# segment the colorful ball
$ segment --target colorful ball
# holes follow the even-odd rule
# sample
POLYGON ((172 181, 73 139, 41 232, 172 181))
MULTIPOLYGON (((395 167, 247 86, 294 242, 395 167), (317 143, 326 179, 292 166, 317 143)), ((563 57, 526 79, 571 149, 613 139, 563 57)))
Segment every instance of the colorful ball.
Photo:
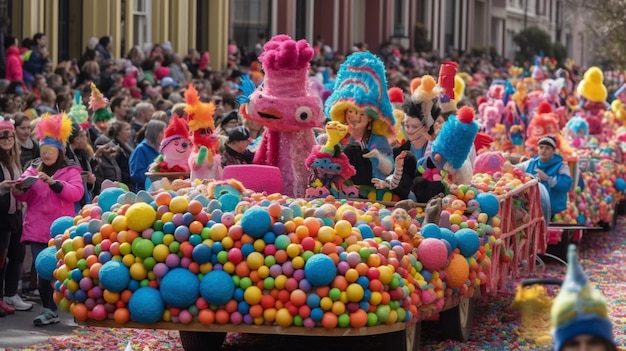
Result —
POLYGON ((39 275, 43 278, 50 281, 54 280, 53 273, 57 266, 58 259, 56 257, 57 251, 56 247, 52 246, 46 248, 39 253, 36 258, 35 263, 35 267, 39 275))
POLYGON ((141 232, 146 229, 151 227, 156 219, 156 211, 153 207, 146 203, 142 202, 133 204, 129 207, 125 214, 127 226, 134 231, 141 232))
POLYGON ((101 192, 98 196, 98 205, 102 210, 103 212, 110 211, 113 206, 117 203, 119 196, 125 194, 124 190, 120 188, 107 188, 101 192))
POLYGON ((222 305, 232 299, 235 289, 235 285, 230 275, 223 271, 214 270, 208 273, 203 277, 200 286, 200 294, 209 304, 222 305))
POLYGON ((471 229, 467 228, 459 229, 455 234, 457 241, 457 247, 462 255, 467 258, 472 256, 478 251, 480 244, 480 240, 477 232, 471 229))
POLYGON ((195 303, 195 302, 199 295, 200 282, 195 274, 186 269, 180 268, 175 268, 177 269, 170 270, 161 280, 159 287, 162 299, 169 305, 181 308, 185 308, 195 303))
POLYGON ((425 238, 433 238, 437 239, 441 238, 441 229, 436 224, 432 223, 428 223, 421 228, 421 235, 425 238))
POLYGON ((494 194, 488 193, 479 193, 475 198, 480 205, 481 212, 486 213, 490 217, 497 215, 499 208, 499 203, 498 199, 494 194))
POLYGON ((626 180, 620 177, 615 180, 615 189, 621 192, 623 192, 625 189, 626 191, 626 180))
POLYGON ((113 292, 119 292, 123 291, 127 287, 130 280, 130 272, 128 267, 121 262, 113 260, 110 260, 103 265, 100 269, 98 275, 98 279, 100 280, 100 284, 106 289, 113 292))
POLYGON ((305 277, 312 286, 322 286, 330 284, 334 279, 337 273, 337 269, 333 260, 325 254, 315 254, 306 261, 304 269, 305 277))
POLYGON ((74 225, 74 218, 69 216, 62 216, 53 221, 50 227, 50 233, 52 238, 56 237, 58 235, 62 234, 68 229, 74 225))
POLYGON ((165 309, 165 306, 160 293, 157 289, 150 287, 141 287, 134 292, 131 296, 128 306, 130 313, 131 319, 137 322, 149 324, 150 323, 154 323, 160 320, 165 309))
POLYGON ((250 208, 250 209, 243 213, 240 224, 244 232, 245 233, 257 239, 262 238, 264 234, 270 230, 272 221, 270 216, 266 209, 259 207, 250 208))
POLYGON ((448 251, 446 246, 444 242, 438 239, 432 238, 425 238, 420 244, 418 248, 418 254, 419 260, 426 269, 431 270, 437 270, 441 269, 445 265, 448 255, 448 251))
POLYGON ((448 266, 444 268, 447 276, 446 283, 448 288, 459 288, 464 285, 469 277, 470 268, 466 258, 461 255, 455 253, 452 257, 448 266))

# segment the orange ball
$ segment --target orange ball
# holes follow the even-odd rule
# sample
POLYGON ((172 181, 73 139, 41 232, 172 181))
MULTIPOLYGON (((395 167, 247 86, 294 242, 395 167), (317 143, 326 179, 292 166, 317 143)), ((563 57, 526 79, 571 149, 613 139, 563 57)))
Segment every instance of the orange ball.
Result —
POLYGON ((199 311, 198 318, 199 322, 203 324, 204 325, 210 325, 214 323, 215 319, 215 314, 213 310, 209 309, 203 309, 199 311))
POLYGON ((88 311, 87 307, 83 304, 82 303, 78 303, 76 304, 75 304, 72 310, 72 313, 77 320, 83 321, 88 319, 88 311))
POLYGON ((338 317, 332 312, 325 312, 322 318, 322 319, 321 323, 324 328, 328 329, 332 329, 336 327, 338 322, 338 317))
POLYGON ((367 313, 363 310, 362 309, 358 309, 358 310, 352 313, 350 313, 350 324, 352 328, 360 328, 364 327, 367 323, 368 319, 367 313))
POLYGON ((168 205, 169 207, 169 204, 172 198, 172 195, 168 192, 162 192, 158 194, 157 194, 155 198, 155 201, 158 207, 159 206, 164 205, 168 205))
POLYGON ((309 229, 309 234, 313 237, 317 236, 318 230, 320 229, 321 225, 319 221, 318 221, 316 217, 308 217, 304 219, 303 224, 305 226, 309 229))
POLYGON ((130 314, 128 309, 126 308, 119 308, 114 311, 114 319, 117 323, 122 324, 123 324, 127 323, 130 319, 130 314))
POLYGON ((196 200, 193 200, 189 202, 188 207, 188 212, 189 212, 195 216, 196 215, 202 211, 203 207, 202 203, 196 200))
POLYGON ((230 319, 230 315, 226 310, 220 309, 215 313, 215 320, 216 320, 218 324, 222 324, 223 325, 228 323, 230 319))
POLYGON ((290 299, 291 303, 296 306, 299 307, 305 304, 307 299, 307 294, 302 290, 300 289, 296 289, 291 292, 290 299))

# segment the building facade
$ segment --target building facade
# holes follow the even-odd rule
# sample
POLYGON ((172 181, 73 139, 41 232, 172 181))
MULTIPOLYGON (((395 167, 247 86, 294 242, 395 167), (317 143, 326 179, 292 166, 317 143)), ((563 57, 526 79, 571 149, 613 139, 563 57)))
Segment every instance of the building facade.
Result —
POLYGON ((215 69, 224 68, 227 62, 227 46, 230 40, 248 52, 253 50, 260 32, 270 37, 278 33, 287 34, 296 39, 305 39, 311 43, 321 40, 341 54, 349 53, 356 43, 366 43, 369 49, 376 52, 384 42, 391 41, 414 50, 417 35, 425 35, 418 28, 425 29, 426 38, 441 57, 452 51, 464 52, 474 49, 490 49, 507 58, 513 58, 516 49, 513 36, 527 26, 536 25, 548 31, 553 39, 562 42, 576 61, 584 64, 593 59, 588 44, 592 41, 584 34, 584 11, 563 7, 563 0, 0 0, 0 14, 12 18, 11 33, 18 38, 32 37, 37 32, 45 32, 49 41, 48 48, 54 63, 80 57, 89 38, 112 35, 114 57, 121 57, 134 46, 170 41, 174 51, 184 55, 192 48, 211 53, 211 66, 215 69))

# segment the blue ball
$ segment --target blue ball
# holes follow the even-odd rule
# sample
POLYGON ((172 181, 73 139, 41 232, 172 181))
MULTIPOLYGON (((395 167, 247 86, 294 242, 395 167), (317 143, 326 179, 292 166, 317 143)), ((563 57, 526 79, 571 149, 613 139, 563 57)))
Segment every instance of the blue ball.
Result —
POLYGON ((151 287, 141 287, 132 294, 128 305, 131 319, 137 322, 149 324, 150 323, 155 323, 161 319, 165 308, 165 305, 158 290, 151 287))
POLYGON ((269 214, 266 209, 258 207, 253 207, 244 212, 241 219, 241 225, 243 232, 251 236, 256 239, 262 238, 264 234, 270 230, 271 226, 271 218, 269 214))
POLYGON ((80 223, 82 224, 78 224, 75 230, 76 232, 76 236, 80 236, 81 238, 87 231, 88 233, 88 223, 80 223))
POLYGON ((446 240, 450 245, 453 251, 457 246, 457 239, 454 233, 450 229, 446 228, 440 228, 441 235, 440 238, 446 240))
POLYGON ((230 194, 225 194, 219 197, 219 200, 221 204, 221 209, 225 212, 230 212, 234 211, 236 207, 239 203, 240 201, 240 197, 236 195, 232 194, 228 193, 230 194))
POLYGON ((62 216, 64 217, 60 217, 53 221, 50 227, 50 233, 52 238, 56 237, 56 235, 62 235, 65 231, 73 226, 74 226, 74 218, 69 216, 62 216))
POLYGON ((175 228, 176 230, 176 226, 174 223, 170 222, 167 222, 163 224, 163 230, 162 230, 164 234, 174 234, 175 228))
POLYGON ((322 286, 330 284, 335 279, 337 272, 337 270, 333 260, 325 254, 315 254, 308 259, 305 264, 305 277, 312 286, 322 286))
POLYGON ((212 253, 212 251, 211 247, 204 243, 202 243, 195 246, 192 252, 192 257, 194 261, 200 264, 206 263, 210 261, 212 253))
POLYGON ((88 228, 88 232, 92 233, 96 233, 99 232, 102 225, 102 220, 98 219, 92 219, 89 221, 88 228))
POLYGON ((57 250, 55 246, 50 246, 41 251, 37 256, 35 260, 35 267, 38 274, 43 278, 50 281, 54 280, 53 273, 57 266, 58 261, 56 257, 57 250))
POLYGON ((120 292, 127 288, 130 280, 130 275, 129 268, 122 263, 114 260, 110 260, 104 263, 100 269, 98 276, 101 285, 106 289, 112 292, 120 292))
POLYGON ((235 285, 230 275, 223 271, 219 271, 215 270, 210 272, 205 275, 200 284, 200 294, 208 303, 218 305, 223 305, 232 299, 235 289, 235 285))
POLYGON ((307 296, 306 304, 311 308, 319 307, 321 300, 320 296, 314 293, 312 293, 307 296))
POLYGON ((197 276, 188 270, 183 268, 176 268, 167 272, 160 282, 159 287, 162 298, 168 305, 181 308, 185 308, 195 303, 199 295, 200 282, 197 276))
POLYGON ((429 223, 425 225, 424 225, 421 230, 421 234, 423 238, 431 238, 440 239, 441 237, 441 228, 435 224, 433 223, 429 223))
POLYGON ((310 317, 313 321, 319 322, 322 319, 324 312, 320 307, 316 307, 311 310, 310 317))
POLYGON ((195 220, 194 215, 189 212, 187 212, 183 214, 183 219, 182 217, 183 224, 187 226, 193 222, 195 220))
POLYGON ((499 208, 499 203, 498 199, 494 194, 488 193, 479 193, 475 198, 478 202, 480 206, 480 211, 487 214, 489 218, 498 214, 499 208))
POLYGON ((131 279, 128 285, 128 289, 133 292, 139 289, 140 287, 140 282, 136 280, 132 279, 131 279))
POLYGON ((98 205, 102 210, 103 212, 110 211, 112 207, 116 204, 119 196, 125 194, 124 190, 120 188, 107 188, 100 193, 98 197, 98 205))
POLYGON ((626 180, 620 177, 615 180, 615 189, 621 192, 623 192, 625 189, 626 191, 626 180))
POLYGON ((471 229, 467 228, 459 229, 455 234, 457 242, 457 247, 460 251, 460 252, 464 257, 468 258, 475 254, 478 250, 480 245, 480 240, 477 232, 471 229))
POLYGON ((361 224, 356 227, 359 229, 359 230, 363 239, 370 239, 374 238, 374 234, 372 229, 369 225, 365 224, 361 224))

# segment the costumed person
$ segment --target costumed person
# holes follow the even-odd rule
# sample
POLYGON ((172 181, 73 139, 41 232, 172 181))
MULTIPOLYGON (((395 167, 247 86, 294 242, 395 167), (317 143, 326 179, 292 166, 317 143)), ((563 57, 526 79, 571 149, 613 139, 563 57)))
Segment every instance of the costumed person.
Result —
POLYGON ((528 174, 532 175, 539 179, 541 185, 545 187, 546 192, 542 192, 542 203, 544 215, 546 218, 546 223, 551 223, 550 219, 567 208, 568 193, 572 186, 573 180, 570 173, 570 169, 561 156, 555 153, 558 146, 557 138, 551 135, 548 135, 541 138, 538 143, 538 155, 530 159, 515 166, 528 174))
MULTIPOLYGON (((255 154, 254 163, 279 167, 282 177, 284 194, 289 196, 304 197, 307 188, 308 170, 303 162, 316 144, 313 128, 321 126, 324 120, 321 99, 307 90, 309 63, 314 53, 312 48, 305 40, 295 41, 286 35, 277 35, 266 42, 259 58, 265 73, 264 84, 250 94, 248 98, 238 100, 243 103, 240 111, 244 118, 262 124, 264 128, 262 139, 255 154)), ((244 94, 248 94, 249 90, 245 89, 244 94)))
POLYGON ((457 185, 464 184, 471 184, 473 172, 473 164, 474 158, 469 156, 474 149, 474 141, 480 127, 476 121, 474 121, 475 113, 473 109, 467 105, 459 109, 456 116, 451 115, 443 125, 432 144, 432 156, 433 161, 437 167, 447 172, 450 182, 457 185))
POLYGON ((25 253, 25 245, 21 242, 22 228, 22 207, 11 191, 22 172, 20 162, 19 149, 13 120, 0 116, 0 221, 0 229, 0 318, 18 311, 26 311, 32 309, 32 304, 24 302, 18 294, 18 284, 20 280, 25 253))
POLYGON ((395 139, 390 141, 391 145, 401 144, 406 142, 406 137, 403 132, 402 128, 402 124, 404 116, 402 109, 402 105, 404 104, 404 93, 401 88, 397 87, 391 87, 387 93, 391 103, 393 107, 393 114, 395 122, 395 139))
POLYGON ((353 183, 359 187, 359 197, 381 201, 391 201, 393 194, 385 189, 377 189, 371 179, 383 179, 392 174, 394 165, 393 151, 389 142, 395 135, 395 122, 391 103, 388 96, 384 65, 378 57, 369 52, 355 52, 347 57, 346 61, 340 66, 335 83, 334 91, 325 103, 326 115, 332 120, 348 125, 348 135, 343 141, 344 152, 356 170, 356 174, 352 178, 353 183))
POLYGON ((187 104, 185 108, 188 118, 188 123, 189 129, 192 134, 192 141, 193 147, 188 159, 191 180, 221 179, 221 157, 218 152, 219 148, 219 137, 215 132, 214 118, 215 106, 214 102, 206 103, 201 102, 198 92, 191 82, 184 94, 187 104))
POLYGON ((433 76, 426 75, 421 80, 424 84, 419 86, 403 106, 403 119, 402 130, 408 140, 393 149, 396 163, 394 173, 385 180, 375 179, 374 183, 377 188, 389 188, 402 200, 409 198, 421 203, 426 203, 432 198, 440 193, 444 193, 445 189, 440 172, 430 158, 430 146, 435 137, 435 118, 441 114, 438 97, 438 93, 433 76))
MULTIPOLYGON (((92 119, 93 119, 93 124, 97 127, 98 136, 101 134, 105 134, 107 129, 107 125, 110 120, 114 118, 113 114, 111 112, 108 108, 108 100, 99 90, 94 83, 91 83, 91 94, 89 100, 89 108, 94 111, 92 119)), ((93 134, 97 131, 90 131, 90 140, 95 141, 94 135, 93 134)))
POLYGON ((324 145, 316 145, 304 163, 311 170, 310 184, 306 192, 306 198, 321 198, 328 195, 332 195, 337 198, 352 198, 358 196, 358 189, 349 181, 351 177, 355 175, 356 171, 345 154, 343 153, 340 145, 341 141, 348 133, 348 127, 344 124, 334 121, 327 123, 325 127, 327 139, 324 145))
POLYGON ((150 172, 189 172, 188 160, 192 149, 192 144, 187 126, 183 119, 175 115, 171 122, 165 130, 163 139, 160 144, 160 153, 150 168, 150 172))
MULTIPOLYGON (((41 147, 41 159, 36 159, 20 178, 21 182, 16 184, 12 190, 16 200, 24 202, 26 206, 26 211, 23 228, 22 241, 30 245, 33 261, 39 253, 47 247, 50 239, 50 228, 53 221, 62 216, 75 217, 74 203, 80 200, 84 194, 84 189, 80 167, 74 164, 65 157, 65 150, 68 139, 72 131, 72 121, 66 114, 45 114, 41 119, 36 128, 41 147)), ((39 276, 38 287, 43 307, 42 311, 32 322, 37 326, 46 325, 59 322, 57 307, 53 298, 52 276, 45 277, 38 271, 39 276)))
POLYGON ((613 328, 609 315, 606 299, 600 290, 593 286, 586 275, 580 263, 576 250, 576 246, 572 244, 568 249, 568 263, 566 276, 558 294, 554 300, 551 309, 552 336, 554 345, 554 351, 576 351, 580 350, 617 351, 617 344, 614 339, 613 328))

